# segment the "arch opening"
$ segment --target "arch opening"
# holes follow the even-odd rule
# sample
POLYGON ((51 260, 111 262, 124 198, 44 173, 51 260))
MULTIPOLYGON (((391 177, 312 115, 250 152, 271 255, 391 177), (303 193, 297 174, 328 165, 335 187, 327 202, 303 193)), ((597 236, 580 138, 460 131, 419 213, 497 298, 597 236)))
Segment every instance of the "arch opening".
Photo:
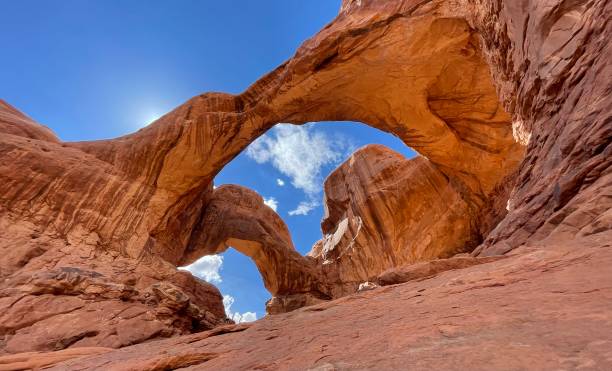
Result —
MULTIPOLYGON (((151 125, 116 145, 127 151, 148 154, 161 146, 163 162, 146 170, 127 168, 132 176, 148 178, 158 191, 150 200, 141 224, 145 233, 133 234, 129 243, 134 246, 146 246, 144 251, 178 265, 206 238, 202 222, 211 211, 211 200, 223 205, 222 194, 236 201, 229 191, 213 190, 214 176, 250 144, 279 122, 298 124, 335 120, 362 122, 396 136, 423 156, 417 162, 411 161, 406 172, 414 175, 403 183, 412 191, 426 189, 459 205, 463 215, 443 214, 448 220, 448 234, 464 244, 474 245, 473 231, 484 225, 489 229, 496 221, 483 220, 482 210, 490 206, 492 197, 505 192, 503 180, 512 175, 522 157, 523 147, 513 139, 510 117, 501 106, 486 63, 482 55, 477 32, 451 9, 425 9, 415 17, 409 12, 400 18, 383 10, 382 19, 364 32, 357 23, 347 22, 362 15, 367 19, 368 6, 356 8, 348 20, 343 12, 331 23, 341 23, 343 27, 326 29, 302 45, 293 58, 261 79, 240 95, 209 93, 197 96, 151 125), (173 139, 159 144, 149 139, 169 136, 173 139)), ((329 210, 331 218, 324 223, 326 239, 315 250, 322 254, 321 263, 342 258, 348 268, 343 272, 328 272, 329 264, 314 269, 323 271, 325 286, 333 286, 349 277, 369 277, 372 273, 363 263, 381 260, 372 254, 360 257, 361 263, 356 263, 333 247, 341 240, 355 241, 351 238, 364 231, 389 237, 402 234, 395 231, 386 234, 376 231, 384 225, 368 225, 363 217, 342 206, 351 200, 340 194, 329 210), (352 233, 340 233, 338 228, 352 233)), ((340 177, 368 182, 357 170, 348 168, 340 177)), ((383 265, 400 263, 387 243, 383 265)), ((89 143, 86 150, 106 159, 110 152, 89 143)), ((418 233, 425 247, 438 235, 418 233)), ((247 196, 251 209, 265 200, 252 196, 247 196)), ((417 221, 428 218, 406 218, 399 226, 417 221)), ((330 292, 330 287, 319 288, 317 292, 330 292)), ((421 251, 410 259, 415 260, 424 255, 421 251)), ((441 252, 435 250, 428 255, 437 257, 441 252)), ((444 213, 445 205, 435 210, 444 213)), ((312 284, 310 279, 297 280, 312 284)), ((367 156, 361 156, 362 162, 367 162, 367 156)))
MULTIPOLYGON (((279 124, 258 140, 268 145, 264 148, 256 143, 244 151, 222 169, 215 179, 215 190, 227 184, 237 184, 256 191, 263 199, 266 206, 278 214, 279 218, 287 227, 287 246, 293 247, 303 258, 322 237, 321 224, 325 214, 324 195, 324 180, 335 170, 350 158, 354 152, 368 145, 384 146, 406 158, 412 158, 417 154, 395 136, 361 123, 351 122, 321 122, 300 126, 279 124), (305 202, 312 206, 296 212, 305 202), (316 166, 307 166, 309 161, 316 166)), ((254 311, 260 317, 264 313, 263 306, 270 297, 270 292, 277 296, 282 289, 285 295, 290 291, 278 284, 275 275, 288 275, 270 267, 286 257, 267 257, 262 252, 262 243, 231 237, 225 240, 220 249, 215 249, 229 277, 225 278, 205 276, 199 266, 206 262, 210 255, 198 258, 196 254, 189 257, 191 264, 186 269, 219 287, 225 297, 232 296, 244 311, 254 311), (237 287, 227 280, 242 281, 242 287, 237 287), (258 275, 253 275, 253 262, 258 269, 258 275), (265 286, 264 281, 269 285, 264 296, 261 291, 265 286), (259 293, 258 295, 242 294, 246 291, 259 293)), ((329 295, 317 292, 316 299, 330 299, 329 295)), ((230 317, 235 313, 242 312, 231 311, 230 317)), ((245 222, 242 218, 240 222, 244 226, 245 222)))
MULTIPOLYGON (((423 260, 429 260, 469 251, 482 241, 473 224, 474 206, 464 200, 456 186, 426 158, 419 156, 397 137, 364 124, 351 122, 321 122, 317 124, 278 126, 262 136, 218 173, 212 200, 207 207, 213 219, 200 229, 207 231, 204 249, 194 246, 185 255, 182 261, 193 262, 203 254, 224 252, 231 247, 251 259, 257 267, 266 288, 273 295, 266 308, 267 313, 279 313, 355 292, 359 284, 372 279, 386 269, 423 260), (302 192, 301 197, 314 204, 314 217, 318 212, 317 229, 309 228, 310 241, 302 239, 295 246, 293 237, 304 231, 294 226, 291 234, 287 225, 298 216, 307 217, 312 210, 300 213, 279 204, 278 189, 302 192), (326 183, 318 185, 319 193, 314 196, 308 182, 303 179, 305 163, 314 152, 314 158, 329 156, 329 146, 335 144, 341 152, 328 165, 326 183), (327 125, 332 142, 319 135, 327 125), (393 146, 406 154, 400 154, 376 142, 393 146), (246 185, 257 192, 222 183, 246 185), (224 231, 217 231, 213 225, 220 220, 224 221, 218 224, 224 231), (376 207, 371 200, 382 201, 383 207, 376 207), (446 236, 432 241, 431 234, 446 236), (346 133, 333 131, 342 126, 346 133), (361 132, 363 137, 354 136, 355 132, 361 132)), ((313 173, 319 177, 322 169, 316 169, 313 173)), ((298 205, 293 191, 294 207, 298 205)))

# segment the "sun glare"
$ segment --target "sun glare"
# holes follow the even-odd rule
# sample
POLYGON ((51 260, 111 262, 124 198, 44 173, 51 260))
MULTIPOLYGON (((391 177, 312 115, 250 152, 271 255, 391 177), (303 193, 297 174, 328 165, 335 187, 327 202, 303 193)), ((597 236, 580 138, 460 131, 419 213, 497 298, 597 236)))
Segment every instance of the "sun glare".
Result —
POLYGON ((158 114, 150 114, 145 122, 146 125, 149 125, 157 120, 162 116, 158 114))

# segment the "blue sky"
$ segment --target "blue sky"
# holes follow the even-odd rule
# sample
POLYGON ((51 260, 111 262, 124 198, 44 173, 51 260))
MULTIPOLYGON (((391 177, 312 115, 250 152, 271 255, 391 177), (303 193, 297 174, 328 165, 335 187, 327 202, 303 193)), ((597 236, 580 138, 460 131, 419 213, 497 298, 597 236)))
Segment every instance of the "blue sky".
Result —
MULTIPOLYGON (((44 1, 21 0, 3 2, 0 14, 0 45, 3 51, 0 61, 0 97, 52 129, 65 141, 90 140, 116 137, 136 130, 193 96, 208 91, 241 92, 258 78, 292 56, 297 47, 335 17, 342 0, 268 0, 263 2, 230 0, 78 0, 44 1)), ((321 237, 320 222, 323 213, 321 188, 323 179, 356 148, 371 143, 384 144, 408 156, 415 154, 393 136, 357 123, 321 123, 302 127, 287 126, 273 129, 248 150, 240 155, 217 176, 215 184, 234 183, 257 190, 289 225, 296 248, 302 253, 308 252, 313 243, 321 237), (310 166, 305 173, 297 170, 300 157, 313 152, 316 156, 308 158, 310 166), (302 203, 301 212, 295 212, 302 203)), ((259 319, 265 313, 264 304, 269 297, 254 264, 235 251, 229 251, 221 257, 209 258, 191 270, 216 284, 225 295, 232 296, 232 313, 254 312, 259 319)))

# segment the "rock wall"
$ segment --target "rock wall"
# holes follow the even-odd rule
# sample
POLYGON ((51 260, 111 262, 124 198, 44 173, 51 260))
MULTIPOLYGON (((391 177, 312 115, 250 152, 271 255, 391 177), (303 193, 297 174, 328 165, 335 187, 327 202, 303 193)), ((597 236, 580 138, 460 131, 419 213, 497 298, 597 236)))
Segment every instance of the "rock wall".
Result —
POLYGON ((610 43, 611 26, 608 21, 612 8, 608 1, 498 1, 469 1, 472 25, 481 31, 484 46, 502 99, 509 112, 513 113, 515 132, 528 140, 526 160, 522 163, 516 178, 516 186, 509 201, 509 214, 489 236, 478 252, 484 254, 494 254, 506 252, 529 241, 566 239, 598 233, 610 229, 612 225, 610 213, 612 188, 611 166, 612 162, 612 128, 610 114, 612 102, 610 77, 612 73, 609 58, 612 51, 610 43))
POLYGON ((287 227, 280 217, 270 208, 265 205, 262 197, 253 191, 236 185, 222 185, 214 190, 212 197, 205 207, 202 217, 194 230, 193 237, 180 261, 180 265, 188 265, 202 256, 222 253, 231 247, 250 257, 257 266, 262 276, 265 286, 272 295, 278 296, 309 293, 315 296, 329 299, 314 260, 303 257, 295 250, 287 227))
POLYGON ((507 257, 493 261, 491 257, 467 257, 450 259, 434 264, 420 263, 416 269, 401 271, 396 276, 383 276, 390 285, 280 315, 268 316, 251 324, 221 327, 211 331, 127 347, 119 350, 85 349, 92 355, 79 356, 62 352, 27 355, 30 363, 55 365, 51 370, 157 370, 165 368, 200 370, 403 370, 535 370, 608 370, 612 368, 612 276, 609 271, 612 260, 612 233, 608 231, 563 242, 516 249, 507 257), (59 364, 53 357, 74 358, 59 364))
POLYGON ((110 189, 126 191, 137 187, 118 177, 118 172, 108 164, 64 145, 45 128, 37 124, 2 101, 0 108, 0 154, 0 254, 0 332, 0 352, 44 351, 86 346, 121 347, 159 337, 165 337, 209 329, 227 322, 220 293, 215 287, 195 278, 188 273, 177 271, 174 265, 152 256, 135 259, 122 252, 120 248, 109 241, 104 241, 96 231, 81 223, 85 220, 98 220, 103 226, 109 205, 120 208, 131 204, 129 200, 105 198, 110 189))

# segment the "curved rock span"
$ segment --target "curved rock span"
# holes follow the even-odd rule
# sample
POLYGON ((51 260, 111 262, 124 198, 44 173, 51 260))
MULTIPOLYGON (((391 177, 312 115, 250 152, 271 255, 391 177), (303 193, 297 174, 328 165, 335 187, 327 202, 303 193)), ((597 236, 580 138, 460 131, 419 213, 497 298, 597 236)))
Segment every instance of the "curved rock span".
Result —
MULTIPOLYGON (((237 96, 212 92, 195 97, 139 132, 112 140, 66 143, 4 102, 0 106, 0 253, 0 353, 53 351, 88 346, 103 359, 118 357, 108 350, 159 338, 203 331, 227 323, 218 290, 175 267, 233 247, 252 258, 274 298, 268 304, 268 313, 281 313, 313 304, 313 312, 332 307, 351 309, 350 298, 314 305, 354 293, 363 281, 400 283, 415 275, 422 281, 449 269, 466 270, 459 286, 496 288, 531 278, 524 270, 540 269, 543 276, 558 263, 581 269, 569 254, 540 256, 537 249, 560 244, 569 252, 573 241, 587 241, 594 260, 610 238, 612 200, 610 98, 610 52, 609 3, 602 1, 420 0, 345 0, 337 18, 299 48, 293 57, 237 96), (323 235, 306 258, 296 252, 285 224, 254 192, 233 184, 213 189, 212 180, 221 169, 255 139, 278 122, 297 123, 328 121, 359 121, 396 135, 421 155, 411 161, 382 146, 368 146, 356 152, 326 179, 323 235), (519 247, 530 252, 521 259, 457 258, 419 268, 405 266, 469 252, 475 256, 510 254, 519 247), (507 277, 498 286, 481 283, 491 278, 477 273, 482 264, 506 268, 507 277)), ((149 369, 201 364, 219 356, 214 352, 195 353, 188 346, 170 359, 156 358, 149 369)), ((306 322, 312 312, 308 309, 261 322, 259 329, 294 320, 306 322)), ((361 294, 373 300, 393 301, 385 287, 361 294)), ((247 328, 222 327, 196 336, 201 339, 247 328)), ((308 367, 321 362, 309 360, 294 367, 308 367)), ((503 291, 487 289, 488 295, 501 296, 503 291)), ((64 351, 55 358, 62 360, 74 353, 64 351)), ((535 292, 554 288, 542 283, 535 292)), ((609 311, 597 312, 609 322, 609 311)), ((433 285, 444 285, 444 280, 435 278, 433 285)), ((607 293, 605 277, 599 289, 607 293)))

